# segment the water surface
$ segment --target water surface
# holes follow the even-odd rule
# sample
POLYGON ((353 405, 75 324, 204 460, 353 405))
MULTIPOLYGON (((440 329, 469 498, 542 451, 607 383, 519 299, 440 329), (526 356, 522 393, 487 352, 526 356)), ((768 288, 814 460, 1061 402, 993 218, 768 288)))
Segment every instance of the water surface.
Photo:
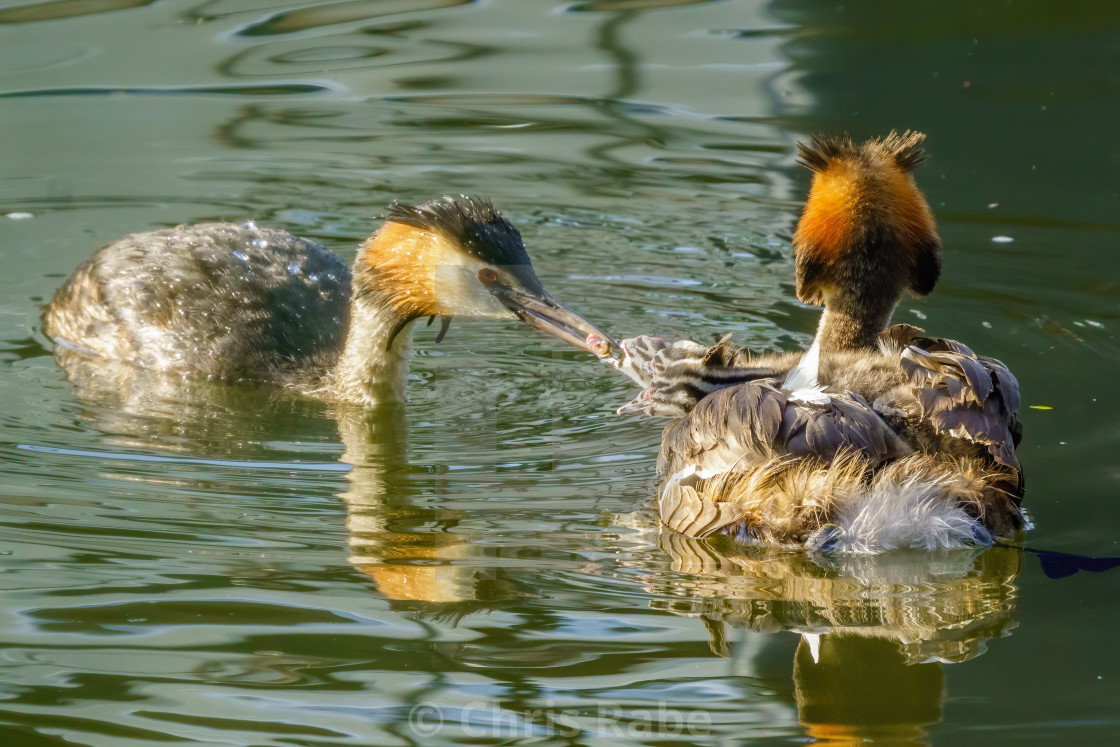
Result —
POLYGON ((97 388, 69 382, 38 328, 38 310, 73 267, 103 243, 131 231, 212 219, 249 220, 309 235, 349 258, 389 202, 460 192, 488 195, 520 226, 540 277, 556 295, 621 336, 645 332, 766 347, 805 345, 818 316, 794 298, 789 238, 808 179, 793 163, 793 143, 807 132, 925 130, 931 159, 918 175, 938 216, 946 250, 943 281, 928 300, 904 300, 896 316, 1005 360, 1023 385, 1031 547, 1097 556, 1120 555, 1115 371, 1120 358, 1115 103, 1120 92, 1120 10, 1036 2, 850 3, 779 2, 350 0, 336 3, 61 1, 0 7, 0 257, 0 396, 1 730, 8 744, 727 744, 873 738, 894 742, 1110 741, 1119 728, 1120 662, 1111 635, 1120 571, 1049 578, 1034 555, 1015 551, 893 554, 868 559, 743 552, 659 534, 648 513, 661 425, 615 418, 613 409, 634 395, 624 378, 513 323, 458 319, 441 345, 420 328, 408 406, 367 413, 262 391, 130 381, 97 388))

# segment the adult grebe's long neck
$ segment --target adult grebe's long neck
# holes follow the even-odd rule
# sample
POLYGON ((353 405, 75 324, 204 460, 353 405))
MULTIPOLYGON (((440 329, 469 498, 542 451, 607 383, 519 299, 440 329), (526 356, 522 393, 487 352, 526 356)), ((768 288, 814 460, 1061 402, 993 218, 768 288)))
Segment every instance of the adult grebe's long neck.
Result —
POLYGON ((878 348, 880 335, 888 326, 899 296, 886 294, 875 298, 861 298, 840 292, 825 292, 825 308, 812 344, 800 362, 788 373, 782 388, 797 392, 815 389, 818 385, 821 354, 857 350, 874 350, 878 348))
POLYGON ((825 309, 821 319, 816 337, 822 351, 828 353, 850 350, 874 350, 878 348, 879 335, 889 326, 893 312, 900 298, 901 293, 861 294, 863 297, 841 292, 825 293, 825 309))
POLYGON ((351 309, 348 333, 343 351, 332 374, 332 388, 337 399, 368 405, 404 400, 409 355, 411 348, 411 323, 406 322, 404 328, 399 328, 404 318, 376 293, 355 294, 351 309))

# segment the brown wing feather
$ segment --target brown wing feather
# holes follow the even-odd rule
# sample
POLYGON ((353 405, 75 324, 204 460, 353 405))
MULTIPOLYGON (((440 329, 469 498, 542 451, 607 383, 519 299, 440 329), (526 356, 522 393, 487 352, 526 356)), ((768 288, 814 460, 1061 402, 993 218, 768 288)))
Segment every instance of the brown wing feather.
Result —
POLYGON ((687 536, 700 538, 708 536, 722 528, 741 520, 746 512, 738 503, 724 501, 718 502, 704 499, 690 486, 673 484, 663 491, 658 502, 659 514, 664 524, 669 528, 687 536))
POLYGON ((1022 471, 1014 450, 1021 437, 1021 427, 1017 417, 1020 401, 1018 382, 1005 365, 1000 361, 975 354, 970 348, 956 341, 915 336, 901 353, 900 364, 914 389, 921 411, 921 417, 941 436, 968 440, 983 446, 994 461, 1015 471, 1019 477, 1016 493, 1022 494, 1022 471))
POLYGON ((783 455, 814 458, 828 463, 841 453, 855 453, 875 465, 910 451, 889 428, 862 397, 853 393, 839 395, 829 394, 830 403, 821 405, 790 400, 790 393, 780 389, 771 381, 754 381, 717 391, 701 400, 688 415, 670 424, 665 430, 659 464, 661 474, 671 475, 690 465, 700 470, 722 470, 738 462, 753 463, 783 455))

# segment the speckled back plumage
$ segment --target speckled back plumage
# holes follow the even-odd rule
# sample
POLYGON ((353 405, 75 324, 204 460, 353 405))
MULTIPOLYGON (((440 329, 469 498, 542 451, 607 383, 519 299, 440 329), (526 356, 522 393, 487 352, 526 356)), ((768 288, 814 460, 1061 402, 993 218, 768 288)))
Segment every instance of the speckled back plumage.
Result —
POLYGON ((56 293, 43 315, 43 331, 61 344, 102 357, 125 360, 148 369, 226 381, 254 381, 311 386, 331 369, 345 341, 351 290, 351 272, 342 259, 320 245, 284 231, 256 227, 252 224, 208 223, 128 235, 105 246, 82 264, 56 293))

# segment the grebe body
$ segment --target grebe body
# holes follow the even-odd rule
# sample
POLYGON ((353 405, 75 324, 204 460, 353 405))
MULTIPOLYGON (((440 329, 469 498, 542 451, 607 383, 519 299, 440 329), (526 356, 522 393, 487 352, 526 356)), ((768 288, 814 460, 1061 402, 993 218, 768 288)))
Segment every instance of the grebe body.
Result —
POLYGON ((711 347, 644 337, 621 342, 627 356, 619 365, 647 388, 619 413, 674 417, 664 434, 658 469, 663 477, 657 506, 665 526, 695 538, 725 533, 747 543, 870 552, 899 547, 935 548, 989 543, 1024 528, 1022 470, 1015 453, 1021 435, 1018 382, 1005 365, 954 341, 929 336, 911 325, 887 326, 903 293, 930 293, 940 275, 941 247, 930 209, 910 173, 923 159, 920 133, 895 134, 857 146, 848 139, 816 139, 800 148, 800 162, 814 172, 812 188, 794 238, 798 298, 826 308, 809 352, 754 355, 725 341, 711 347))
POLYGON ((43 331, 62 347, 90 358, 127 362, 142 368, 182 377, 277 386, 320 399, 370 405, 403 399, 412 320, 440 316, 445 327, 454 316, 516 318, 588 351, 587 335, 608 336, 550 295, 537 280, 517 229, 486 201, 464 197, 439 199, 414 207, 395 204, 382 227, 361 246, 352 272, 341 258, 311 240, 252 224, 208 223, 133 234, 106 245, 76 269, 47 306, 42 319, 43 331))

